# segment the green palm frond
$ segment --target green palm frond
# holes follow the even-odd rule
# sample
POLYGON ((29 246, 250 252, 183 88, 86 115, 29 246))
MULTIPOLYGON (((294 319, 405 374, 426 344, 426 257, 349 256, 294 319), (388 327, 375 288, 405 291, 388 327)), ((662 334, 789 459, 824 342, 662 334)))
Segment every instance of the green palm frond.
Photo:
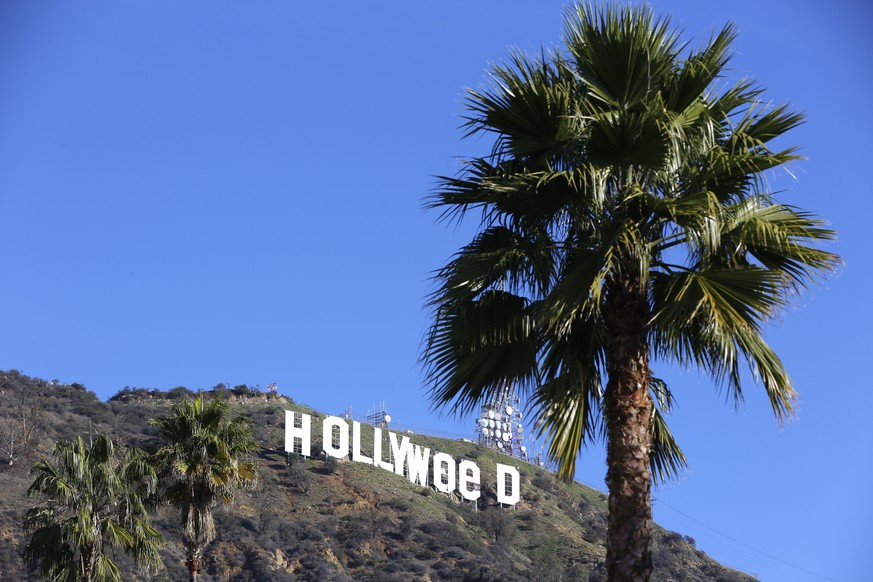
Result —
POLYGON ((673 396, 666 383, 661 379, 652 377, 650 385, 653 403, 652 410, 652 444, 650 464, 653 476, 655 482, 664 482, 678 477, 687 466, 687 460, 667 424, 665 416, 672 411, 674 404, 673 396))
POLYGON ((809 281, 814 281, 835 270, 839 265, 839 257, 813 245, 821 242, 835 240, 835 231, 825 228, 823 220, 815 219, 812 214, 786 205, 772 203, 761 197, 751 197, 731 208, 722 233, 724 251, 728 256, 753 259, 769 270, 782 274, 792 288, 805 287, 809 281))
POLYGON ((507 292, 494 290, 485 292, 479 299, 445 305, 429 333, 423 359, 428 362, 427 376, 432 388, 433 401, 453 403, 452 410, 461 414, 471 411, 477 403, 492 396, 509 383, 532 384, 536 373, 539 347, 532 315, 533 310, 524 299, 507 292))
POLYGON ((653 478, 656 483, 669 481, 678 477, 687 466, 687 460, 678 443, 669 428, 662 412, 656 408, 653 408, 652 419, 652 439, 650 463, 653 478))
POLYGON ((507 64, 495 66, 491 74, 491 86, 481 91, 469 90, 467 101, 469 115, 465 116, 466 136, 482 132, 496 134, 494 153, 500 159, 507 157, 525 159, 535 162, 554 149, 559 148, 569 135, 571 122, 568 113, 573 86, 566 77, 563 69, 555 67, 545 59, 545 55, 537 59, 532 59, 519 52, 512 52, 507 64))
POLYGON ((129 554, 139 566, 156 566, 160 564, 158 549, 163 543, 163 538, 150 524, 148 509, 153 502, 148 499, 156 481, 155 472, 145 460, 147 456, 138 449, 119 449, 106 435, 98 435, 87 443, 80 437, 71 442, 61 441, 54 447, 52 459, 35 463, 31 470, 35 478, 28 490, 28 496, 43 499, 46 505, 31 508, 24 517, 24 529, 32 536, 24 551, 25 562, 35 565, 45 580, 79 580, 81 564, 89 564, 93 569, 92 580, 121 581, 120 572, 108 551, 114 548, 129 554))
POLYGON ((494 226, 482 232, 436 275, 442 286, 435 292, 433 302, 442 303, 470 300, 483 292, 496 286, 507 287, 511 291, 527 287, 546 289, 550 284, 553 276, 552 256, 548 249, 551 243, 547 233, 540 233, 540 240, 512 230, 504 226, 494 226))
POLYGON ((92 575, 94 582, 121 582, 122 578, 121 573, 117 565, 109 557, 104 554, 97 558, 92 575))
POLYGON ((693 270, 658 276, 659 284, 652 287, 654 309, 652 327, 687 328, 699 320, 705 326, 712 326, 717 332, 732 333, 743 326, 760 333, 761 324, 769 319, 786 301, 780 285, 782 279, 778 273, 751 265, 731 268, 713 268, 693 270))
POLYGON ((604 435, 602 421, 603 371, 605 359, 603 351, 605 330, 602 321, 596 317, 586 317, 585 312, 577 312, 572 320, 560 329, 552 327, 547 335, 540 362, 541 382, 533 392, 528 406, 537 419, 537 435, 546 437, 548 443, 547 456, 559 466, 559 476, 567 480, 574 474, 577 455, 584 444, 602 439, 604 435))
MULTIPOLYGON (((697 50, 690 50, 677 31, 648 7, 572 7, 567 11, 562 50, 530 57, 516 51, 492 70, 487 87, 467 93, 465 133, 493 137, 492 154, 465 160, 457 177, 442 177, 426 204, 451 220, 461 220, 471 209, 480 214, 480 233, 435 274, 436 289, 428 301, 433 314, 421 357, 432 403, 466 413, 511 383, 530 396, 529 403, 562 477, 572 475, 580 449, 602 437, 609 381, 606 364, 620 334, 637 337, 615 322, 630 292, 643 303, 631 328, 645 330, 642 349, 649 357, 702 369, 739 404, 747 374, 762 383, 778 420, 790 416, 797 396, 781 361, 763 339, 765 328, 807 284, 824 278, 840 265, 838 256, 820 247, 834 238, 834 232, 812 214, 778 202, 766 184, 769 173, 800 158, 795 147, 783 147, 781 137, 804 121, 802 115, 785 106, 766 103, 761 87, 746 79, 730 84, 722 80, 730 61, 737 29, 727 24, 697 50)), ((685 458, 666 423, 670 391, 646 369, 652 399, 650 469, 658 480, 673 477, 685 466, 685 458)))
POLYGON ((640 106, 649 95, 653 87, 658 87, 664 77, 671 74, 680 48, 679 35, 670 27, 668 19, 655 17, 653 11, 647 7, 641 8, 600 9, 592 6, 588 8, 571 8, 566 12, 564 41, 573 58, 576 72, 583 80, 595 101, 605 107, 631 109, 640 106))
POLYGON ((795 397, 794 389, 781 361, 761 337, 761 325, 784 301, 779 285, 782 281, 778 274, 757 267, 746 267, 726 270, 679 274, 661 277, 658 284, 653 287, 654 304, 657 308, 652 325, 651 342, 660 357, 674 359, 685 365, 698 367, 709 373, 718 385, 727 385, 736 404, 742 400, 741 364, 746 361, 754 377, 762 382, 777 418, 783 419, 790 415, 795 397))
POLYGON ((576 460, 584 444, 595 440, 600 420, 600 401, 601 397, 600 384, 592 379, 586 384, 579 381, 579 377, 574 377, 574 370, 570 367, 566 372, 540 385, 533 395, 529 405, 537 418, 536 431, 538 437, 546 437, 548 443, 547 452, 548 458, 558 465, 558 478, 571 479, 575 472, 576 460))
POLYGON ((706 95, 708 90, 721 75, 732 57, 731 46, 737 36, 736 27, 731 24, 726 24, 718 34, 711 38, 706 47, 700 51, 690 54, 683 62, 680 70, 668 82, 666 91, 668 108, 672 111, 682 112, 701 103, 701 96, 706 95))
POLYGON ((212 511, 215 501, 232 502, 236 490, 253 482, 257 476, 250 459, 258 447, 251 430, 249 419, 243 416, 232 416, 228 404, 218 396, 209 400, 199 397, 175 404, 167 414, 150 421, 164 445, 155 453, 154 458, 164 477, 164 498, 180 511, 186 546, 201 548, 216 536, 212 511))
MULTIPOLYGON (((578 243, 563 255, 563 268, 558 274, 557 280, 544 300, 543 312, 548 316, 543 320, 544 324, 560 333, 564 325, 575 320, 579 312, 587 318, 600 311, 607 281, 627 267, 621 262, 629 248, 634 247, 638 236, 635 225, 627 220, 620 220, 604 226, 599 232, 588 237, 587 246, 578 243)), ((637 270, 642 271, 644 266, 638 263, 637 270)))

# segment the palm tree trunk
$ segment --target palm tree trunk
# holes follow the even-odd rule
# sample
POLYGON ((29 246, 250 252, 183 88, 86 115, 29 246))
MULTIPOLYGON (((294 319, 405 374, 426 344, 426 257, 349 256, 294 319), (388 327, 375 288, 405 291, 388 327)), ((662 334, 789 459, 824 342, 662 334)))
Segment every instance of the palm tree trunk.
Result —
POLYGON ((627 279, 609 289, 604 312, 605 321, 608 331, 607 368, 609 377, 605 394, 605 405, 607 428, 607 482, 609 494, 608 538, 606 563, 609 582, 647 582, 652 574, 652 561, 650 548, 651 490, 650 456, 652 404, 649 389, 651 377, 646 329, 649 316, 649 308, 644 290, 638 282, 627 279))
POLYGON ((98 553, 98 544, 95 539, 87 548, 85 548, 80 557, 80 568, 83 582, 90 582, 93 578, 93 572, 98 553))
POLYGON ((189 571, 189 582, 197 582, 202 564, 202 550, 200 545, 191 543, 186 549, 187 556, 186 565, 189 571))

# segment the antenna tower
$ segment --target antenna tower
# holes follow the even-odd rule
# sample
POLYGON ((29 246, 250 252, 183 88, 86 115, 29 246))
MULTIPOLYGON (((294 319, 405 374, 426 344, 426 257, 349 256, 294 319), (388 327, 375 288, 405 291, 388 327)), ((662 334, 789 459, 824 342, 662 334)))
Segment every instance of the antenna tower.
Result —
POLYGON ((495 449, 515 457, 527 459, 527 448, 523 443, 523 426, 520 400, 513 386, 507 384, 501 391, 483 405, 477 423, 476 429, 479 444, 495 449))
POLYGON ((391 422, 391 416, 386 412, 384 401, 374 405, 374 412, 368 414, 367 419, 370 424, 379 428, 387 428, 389 423, 391 422))

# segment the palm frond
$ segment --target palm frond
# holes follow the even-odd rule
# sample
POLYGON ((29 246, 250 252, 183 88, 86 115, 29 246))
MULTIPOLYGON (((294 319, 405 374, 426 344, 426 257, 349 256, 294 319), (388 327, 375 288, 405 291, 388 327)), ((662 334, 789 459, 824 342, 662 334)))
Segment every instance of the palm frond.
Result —
POLYGON ((600 415, 600 402, 601 396, 599 384, 582 384, 571 370, 543 384, 534 392, 530 405, 538 420, 536 427, 538 437, 545 437, 548 443, 547 452, 549 459, 558 465, 558 478, 570 480, 575 473, 576 461, 580 451, 585 443, 590 442, 598 431, 600 415))
POLYGON ((672 111, 684 111, 705 96, 708 90, 721 75, 732 56, 731 47, 737 36, 736 26, 727 23, 718 34, 711 38, 706 47, 699 52, 693 53, 686 58, 676 76, 674 82, 669 85, 667 104, 672 111))
POLYGON ((434 402, 449 403, 453 412, 464 414, 472 410, 478 402, 488 398, 510 383, 533 384, 537 369, 538 342, 531 308, 523 298, 502 291, 494 290, 485 293, 478 299, 455 303, 441 308, 429 333, 423 359, 427 364, 426 376, 431 388, 431 397, 434 402))
POLYGON ((24 553, 25 561, 36 566, 44 578, 54 580, 79 580, 80 559, 91 562, 94 580, 121 580, 118 568, 106 551, 112 547, 131 554, 137 564, 155 564, 159 562, 157 551, 164 539, 150 525, 146 496, 155 480, 155 475, 143 452, 135 449, 120 450, 106 435, 98 435, 87 443, 80 437, 72 441, 59 441, 54 448, 51 461, 38 461, 32 469, 35 479, 27 494, 42 499, 47 504, 29 509, 24 519, 24 530, 32 535, 24 553))
POLYGON ((610 108, 618 107, 632 109, 640 104, 671 70, 681 48, 679 36, 671 27, 667 18, 656 18, 651 8, 600 8, 592 6, 585 9, 571 8, 566 12, 564 42, 573 58, 576 70, 594 98, 610 108))
MULTIPOLYGON (((766 103, 761 87, 746 79, 730 84, 721 81, 732 57, 736 28, 726 24, 698 50, 689 50, 677 30, 647 7, 571 7, 565 16, 564 53, 542 51, 535 58, 513 51, 505 63, 492 68, 487 87, 468 92, 464 130, 493 138, 492 153, 465 161, 457 177, 443 177, 426 205, 457 221, 473 210, 480 213, 480 233, 435 274, 436 289, 428 299, 434 320, 426 335, 421 358, 432 404, 467 413, 512 383, 529 394, 539 433, 549 439, 548 454, 564 477, 571 475, 582 446, 603 436, 608 381, 605 363, 613 347, 646 336, 636 353, 701 369, 738 404, 742 399, 746 373, 762 382, 777 419, 790 416, 796 394, 782 363, 763 338, 764 326, 785 309, 798 290, 836 270, 840 257, 821 248, 835 233, 811 214, 780 203, 768 188, 767 175, 799 159, 797 148, 781 146, 780 138, 803 122, 803 116, 786 106, 766 103), (630 294, 638 322, 621 312, 630 294)), ((646 369, 643 373, 655 402, 650 426, 653 475, 660 480, 675 476, 687 462, 666 424, 670 391, 646 369)))
POLYGON ((687 460, 669 428, 662 412, 655 407, 652 412, 651 445, 650 463, 652 474, 655 482, 666 482, 678 477, 687 466, 687 460))
POLYGON ((810 213, 801 211, 786 205, 770 203, 767 199, 759 196, 750 198, 730 208, 722 236, 725 248, 722 252, 731 257, 751 257, 767 269, 783 274, 790 288, 802 288, 834 271, 840 264, 839 256, 814 246, 820 242, 835 240, 835 231, 824 227, 824 222, 816 218, 810 213))
POLYGON ((503 226, 494 226, 482 232, 445 267, 438 272, 435 278, 440 284, 431 301, 432 305, 470 300, 487 290, 498 286, 513 292, 522 288, 547 289, 554 275, 551 241, 546 233, 539 233, 539 237, 531 237, 503 226))
POLYGON ((155 460, 163 474, 165 482, 164 497, 180 511, 186 542, 190 547, 202 547, 216 536, 212 508, 217 499, 232 502, 235 490, 253 481, 257 477, 253 465, 249 464, 249 458, 259 448, 252 433, 249 419, 239 415, 232 416, 228 404, 218 396, 209 400, 199 397, 175 404, 167 414, 150 421, 164 444, 155 454, 155 460))
POLYGON ((508 64, 495 66, 491 74, 491 83, 489 87, 480 91, 468 89, 467 106, 469 113, 465 118, 466 136, 485 131, 496 135, 495 154, 500 158, 521 158, 541 163, 539 169, 546 169, 542 163, 550 151, 560 147, 570 134, 570 121, 568 115, 572 86, 562 74, 562 70, 553 66, 544 57, 533 59, 517 51, 510 54, 508 64))

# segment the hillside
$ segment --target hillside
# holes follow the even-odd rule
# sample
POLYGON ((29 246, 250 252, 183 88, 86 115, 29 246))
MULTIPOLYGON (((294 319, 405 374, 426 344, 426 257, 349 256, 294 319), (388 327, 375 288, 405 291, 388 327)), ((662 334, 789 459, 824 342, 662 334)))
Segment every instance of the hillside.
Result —
MULTIPOLYGON (((581 485, 559 483, 545 470, 466 441, 411 435, 413 443, 462 459, 474 460, 482 472, 482 497, 475 503, 422 486, 381 468, 350 461, 337 462, 314 454, 321 449, 321 414, 281 396, 265 394, 241 386, 223 393, 238 412, 251 418, 256 437, 263 447, 259 454, 260 476, 256 487, 239 495, 233 506, 217 510, 218 537, 208 550, 205 563, 206 581, 349 581, 410 581, 536 581, 603 580, 606 524, 605 494, 581 485), (284 455, 285 409, 312 415, 312 459, 284 455), (522 501, 513 509, 499 509, 494 490, 497 462, 517 467, 521 474, 522 501)), ((103 403, 83 386, 54 384, 9 371, 0 373, 0 545, 0 580, 31 580, 18 557, 25 540, 20 526, 23 513, 33 502, 23 495, 30 481, 27 469, 34 459, 46 456, 57 439, 101 431, 129 446, 154 447, 153 433, 146 420, 162 413, 175 400, 191 393, 182 387, 166 392, 127 389, 103 403)), ((655 580, 695 581, 699 580, 742 581, 754 579, 719 565, 676 533, 654 527, 655 580)), ((179 580, 187 578, 175 515, 165 508, 154 519, 167 540, 163 553, 164 571, 138 574, 131 564, 119 557, 126 580, 179 580)), ((362 452, 372 456, 372 427, 362 427, 362 452)))

